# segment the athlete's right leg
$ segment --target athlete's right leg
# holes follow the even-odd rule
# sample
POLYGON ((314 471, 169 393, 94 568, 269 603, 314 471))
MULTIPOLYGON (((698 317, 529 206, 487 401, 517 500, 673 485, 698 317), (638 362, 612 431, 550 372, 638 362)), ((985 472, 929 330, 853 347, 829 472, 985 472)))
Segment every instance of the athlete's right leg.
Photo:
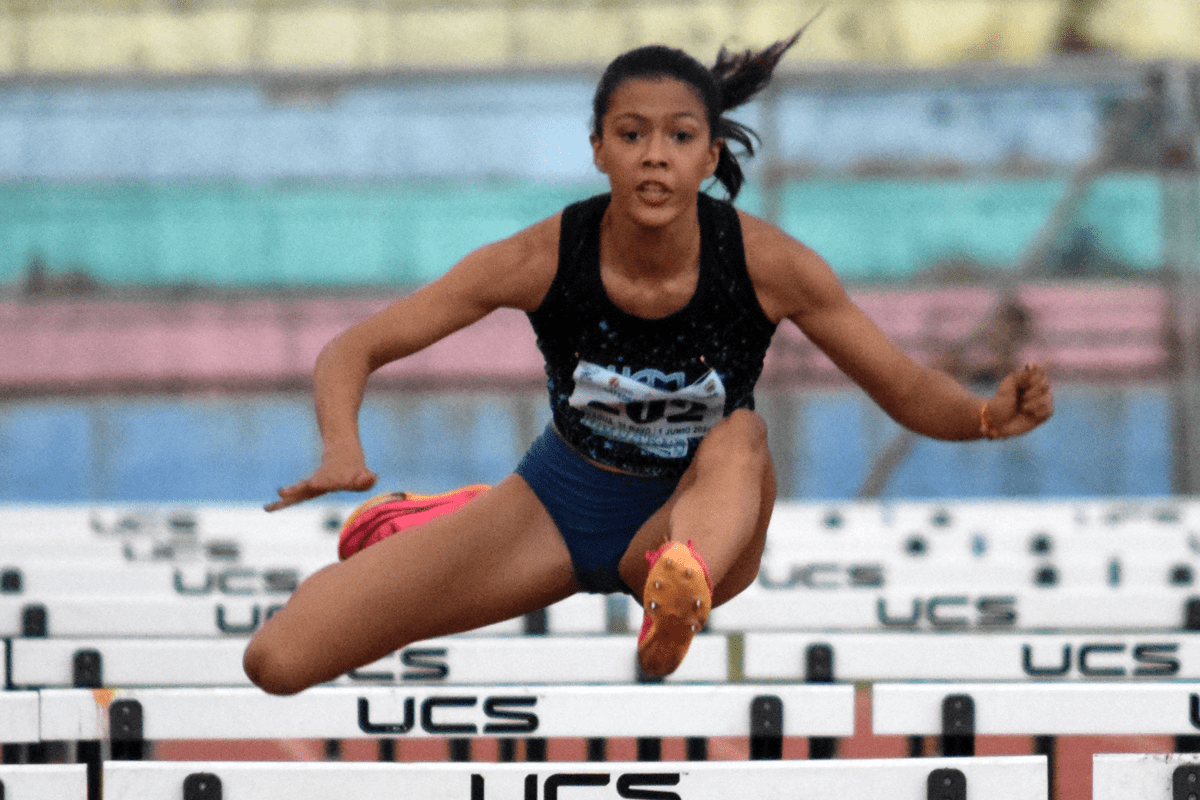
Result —
POLYGON ((472 629, 531 612, 569 596, 577 590, 570 556, 555 525, 526 482, 515 474, 452 513, 378 542, 356 554, 311 576, 298 587, 285 607, 272 616, 250 642, 244 655, 245 672, 255 684, 272 694, 292 694, 372 662, 413 642, 472 629))

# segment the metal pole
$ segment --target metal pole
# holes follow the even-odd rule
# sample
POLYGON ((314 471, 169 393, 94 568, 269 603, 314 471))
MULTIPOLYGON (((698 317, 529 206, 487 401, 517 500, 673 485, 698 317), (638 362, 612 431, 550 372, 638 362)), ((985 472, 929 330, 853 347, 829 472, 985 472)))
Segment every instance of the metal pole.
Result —
POLYGON ((1174 346, 1175 368, 1171 389, 1173 412, 1173 486, 1177 494, 1200 494, 1200 173, 1196 157, 1200 136, 1200 68, 1180 63, 1168 63, 1151 74, 1160 109, 1159 175, 1162 204, 1163 245, 1161 267, 1164 283, 1173 288, 1168 293, 1170 305, 1171 341, 1174 346))

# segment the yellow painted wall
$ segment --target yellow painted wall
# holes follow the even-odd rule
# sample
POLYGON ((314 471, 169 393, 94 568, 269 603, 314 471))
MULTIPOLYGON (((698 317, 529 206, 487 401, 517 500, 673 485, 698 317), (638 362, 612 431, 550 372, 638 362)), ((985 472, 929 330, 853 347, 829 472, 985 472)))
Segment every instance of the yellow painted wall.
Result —
MULTIPOLYGON (((372 71, 408 68, 474 68, 603 64, 626 48, 653 41, 684 47, 706 61, 722 46, 761 46, 791 32, 824 5, 825 9, 788 62, 933 66, 980 60, 1030 64, 1050 56, 1068 0, 680 0, 656 2, 649 0, 460 0, 456 3, 409 0, 306 2, 302 0, 227 0, 192 4, 179 0, 100 0, 0 0, 0 76, 106 72, 168 74, 234 72, 256 69, 287 72, 372 71)), ((1200 58, 1200 0, 1103 0, 1086 25, 1088 34, 1104 48, 1133 59, 1200 58)))

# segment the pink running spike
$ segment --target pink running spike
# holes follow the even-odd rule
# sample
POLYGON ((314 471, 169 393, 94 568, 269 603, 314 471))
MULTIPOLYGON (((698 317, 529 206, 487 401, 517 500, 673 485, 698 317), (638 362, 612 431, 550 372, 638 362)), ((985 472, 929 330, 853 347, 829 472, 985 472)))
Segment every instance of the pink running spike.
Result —
POLYGON ((340 532, 338 549, 339 559, 344 560, 367 547, 406 529, 410 529, 455 510, 491 487, 476 484, 438 495, 424 495, 402 492, 391 493, 377 496, 361 504, 347 519, 340 532))

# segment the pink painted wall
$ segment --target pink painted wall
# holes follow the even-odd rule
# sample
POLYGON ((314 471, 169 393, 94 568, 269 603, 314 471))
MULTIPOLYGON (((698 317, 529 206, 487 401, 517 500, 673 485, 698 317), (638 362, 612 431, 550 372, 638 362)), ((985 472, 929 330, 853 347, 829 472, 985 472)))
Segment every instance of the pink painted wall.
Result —
MULTIPOLYGON (((0 301, 0 390, 8 394, 66 393, 119 390, 154 391, 177 389, 264 389, 305 386, 320 348, 335 334, 382 307, 386 301, 358 298, 242 298, 184 301, 99 298, 11 299, 0 301)), ((1064 378, 1165 377, 1170 366, 1167 342, 1168 296, 1158 285, 1123 283, 1024 284, 1018 295, 1032 316, 1034 337, 1017 356, 1022 360, 1040 360, 1064 378)), ((389 385, 445 388, 535 386, 543 381, 542 364, 527 322, 521 312, 502 310, 422 352, 384 368, 377 379, 389 385)), ((981 326, 998 300, 995 289, 985 286, 865 290, 853 292, 854 300, 916 359, 927 362, 981 326)), ((778 386, 840 381, 839 372, 789 323, 784 323, 769 354, 764 382, 778 386)), ((968 347, 968 361, 986 360, 986 351, 968 347)))

